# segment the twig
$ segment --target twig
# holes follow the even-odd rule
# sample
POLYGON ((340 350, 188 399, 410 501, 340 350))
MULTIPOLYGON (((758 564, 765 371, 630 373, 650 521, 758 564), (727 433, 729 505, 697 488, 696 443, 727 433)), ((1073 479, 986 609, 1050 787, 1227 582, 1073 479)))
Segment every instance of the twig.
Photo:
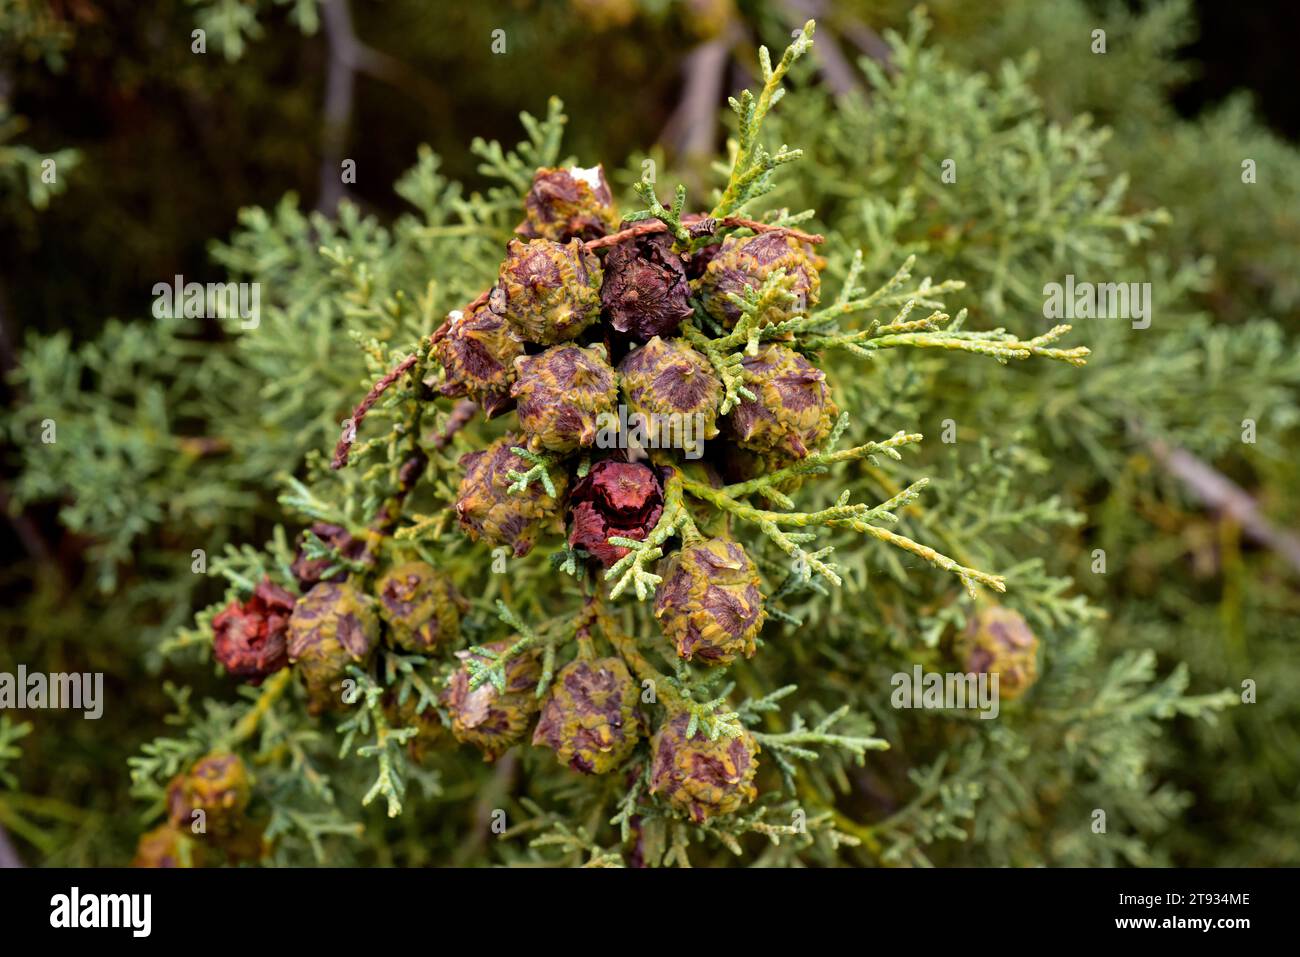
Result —
POLYGON ((331 465, 332 469, 337 470, 346 466, 351 448, 357 433, 368 412, 383 394, 403 375, 415 364, 419 356, 419 350, 409 355, 375 384, 355 409, 342 436, 336 446, 331 465))
POLYGON ((0 868, 21 868, 24 866, 22 861, 9 839, 3 827, 0 827, 0 868))
POLYGON ((346 0, 327 0, 320 6, 328 50, 328 61, 322 130, 322 152, 319 173, 317 210, 326 215, 333 215, 345 193, 342 182, 340 166, 352 114, 355 89, 355 57, 349 52, 356 44, 349 7, 346 0))
POLYGON ((666 231, 668 228, 666 224, 659 220, 645 220, 614 233, 584 242, 584 248, 590 250, 615 245, 627 240, 642 236, 666 231))
POLYGON ((757 232, 781 232, 801 242, 812 244, 822 244, 826 239, 820 234, 812 234, 789 227, 763 223, 747 218, 732 216, 722 217, 720 221, 723 225, 734 227, 742 227, 751 229, 757 232))
POLYGON ((444 428, 431 440, 431 444, 434 449, 440 450, 448 445, 458 432, 471 422, 478 407, 474 401, 467 399, 463 399, 456 404, 444 428))
POLYGON ((1210 465, 1184 449, 1172 446, 1160 439, 1149 439, 1148 444, 1154 456, 1169 472, 1179 479, 1208 507, 1218 510, 1238 523, 1248 538, 1279 553, 1296 569, 1300 571, 1300 538, 1291 532, 1274 527, 1260 512, 1257 503, 1250 494, 1210 465))
POLYGON ((841 26, 841 32, 848 38, 865 54, 882 65, 888 73, 897 72, 897 66, 893 63, 890 46, 876 31, 859 21, 851 19, 841 26))
MULTIPOLYGON (((728 216, 715 220, 718 224, 733 228, 747 228, 757 232, 779 232, 790 236, 801 242, 812 244, 822 244, 826 238, 819 234, 813 234, 786 226, 765 223, 742 217, 728 216)), ((642 221, 617 232, 585 242, 583 247, 589 250, 614 245, 639 236, 660 233, 668 230, 668 226, 658 219, 642 221)))
MULTIPOLYGON (((821 40, 813 49, 814 57, 819 61, 821 72, 832 92, 838 97, 856 92, 860 87, 855 70, 829 32, 825 31, 821 40)), ((790 26, 799 27, 809 19, 821 20, 827 13, 827 4, 821 0, 786 0, 784 5, 788 13, 787 21, 790 26)))
POLYGON ((698 46, 684 58, 682 69, 684 80, 681 97, 659 139, 679 155, 687 159, 713 154, 716 131, 716 115, 721 104, 726 67, 736 38, 734 23, 724 34, 698 46))

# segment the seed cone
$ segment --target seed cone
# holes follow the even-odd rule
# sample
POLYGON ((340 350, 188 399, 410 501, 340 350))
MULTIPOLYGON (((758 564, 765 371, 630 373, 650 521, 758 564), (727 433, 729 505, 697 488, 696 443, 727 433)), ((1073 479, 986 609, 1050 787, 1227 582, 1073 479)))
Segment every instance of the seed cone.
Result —
POLYGON ((655 470, 643 464, 606 460, 594 464, 588 474, 576 483, 570 496, 570 547, 585 549, 606 567, 612 566, 629 551, 625 546, 609 544, 608 539, 615 536, 641 541, 648 535, 660 518, 663 507, 662 489, 655 470))
POLYGON ((610 657, 593 660, 576 659, 559 672, 543 707, 533 738, 533 744, 552 748, 560 762, 586 774, 604 774, 621 765, 635 748, 642 724, 636 710, 637 687, 621 658, 610 657))
POLYGON ((598 258, 576 239, 565 245, 542 238, 525 243, 511 239, 499 273, 498 284, 488 306, 508 322, 516 338, 526 342, 549 345, 573 339, 599 317, 602 273, 598 258))
POLYGON ((451 321, 446 334, 435 346, 435 353, 444 370, 444 382, 440 389, 441 394, 454 397, 468 396, 482 408, 486 417, 491 418, 509 409, 513 405, 509 390, 515 379, 514 359, 524 353, 524 344, 513 336, 509 323, 484 304, 467 313, 456 311, 448 316, 451 321))
POLYGON ((275 584, 267 577, 255 587, 252 597, 245 604, 233 601, 212 620, 214 655, 232 676, 258 684, 267 676, 288 665, 286 638, 289 620, 296 600, 291 593, 275 584))
POLYGON ((599 165, 588 169, 578 167, 538 169, 524 201, 526 219, 516 229, 516 233, 527 239, 541 238, 566 243, 571 239, 590 240, 606 235, 610 230, 615 217, 612 197, 604 175, 603 166, 599 165))
POLYGON ((379 624, 371 599, 351 584, 323 582, 313 587, 297 604, 290 620, 288 646, 289 658, 303 679, 308 695, 310 713, 317 714, 341 704, 341 682, 349 665, 366 663, 378 640, 379 624))
POLYGON ((1033 685, 1037 677, 1037 663, 1038 639, 1020 613, 999 605, 990 605, 976 612, 971 618, 965 631, 958 641, 958 651, 968 673, 998 674, 998 694, 1004 700, 1015 700, 1033 685))
POLYGON ((204 866, 205 846, 189 837, 187 832, 168 821, 140 836, 131 866, 139 868, 175 868, 204 866))
POLYGON ((764 324, 784 321, 809 310, 819 301, 820 276, 806 246, 787 234, 773 231, 742 238, 728 236, 710 259, 697 285, 707 312, 727 328, 732 328, 741 316, 740 308, 728 299, 728 294, 743 295, 746 286, 758 289, 777 269, 784 269, 788 277, 793 277, 789 290, 800 298, 790 304, 769 306, 759 320, 764 324))
POLYGON ((547 450, 564 454, 595 444, 604 416, 613 416, 618 394, 616 374, 607 362, 603 348, 599 346, 584 347, 565 345, 550 348, 537 355, 516 359, 517 380, 511 392, 516 400, 520 426, 534 451, 547 450))
POLYGON ((681 340, 666 340, 656 336, 624 358, 619 369, 630 412, 640 417, 648 446, 655 448, 679 448, 694 458, 701 454, 703 441, 718 435, 717 414, 722 398, 722 385, 707 358, 681 340))
POLYGON ((666 233, 635 237, 612 248, 603 260, 604 280, 601 291, 603 312, 613 327, 638 342, 644 342, 655 336, 666 336, 674 334, 682 321, 694 312, 688 301, 690 290, 682 257, 671 250, 671 240, 666 233))
MULTIPOLYGON (((541 675, 540 664, 532 650, 513 657, 506 667, 504 692, 499 691, 489 680, 471 691, 469 668, 463 664, 455 673, 439 699, 451 715, 451 731, 458 741, 472 745, 479 749, 489 761, 496 759, 523 736, 531 719, 540 706, 535 690, 541 675)), ((484 646, 497 654, 508 649, 515 639, 502 639, 484 646)), ((470 650, 455 653, 464 662, 474 659, 485 662, 490 659, 470 650)))
POLYGON ((246 768, 238 756, 228 752, 212 752, 200 759, 188 771, 173 778, 167 789, 168 823, 184 832, 193 832, 201 819, 203 826, 198 832, 221 838, 233 835, 240 827, 251 796, 251 790, 246 768), (201 817, 195 815, 196 810, 203 812, 201 817))
POLYGON ((525 443, 519 435, 508 434, 481 451, 466 454, 459 461, 466 472, 459 486, 456 509, 460 526, 473 541, 485 540, 488 544, 509 546, 517 558, 526 555, 546 526, 557 524, 567 485, 567 475, 557 470, 552 477, 558 497, 549 496, 540 482, 532 482, 524 492, 512 493, 507 491, 513 480, 508 476, 509 471, 526 472, 532 465, 510 450, 525 443))
MULTIPOLYGON (((314 522, 308 531, 325 544, 333 548, 343 559, 357 560, 365 551, 365 541, 353 537, 344 527, 324 522, 314 522)), ((304 532, 291 568, 292 573, 304 589, 308 589, 321 581, 334 562, 331 558, 307 558, 305 545, 308 532, 304 532)), ((347 569, 340 569, 330 575, 328 581, 341 582, 347 578, 347 569)))
POLYGON ((649 792, 661 797, 698 824, 714 816, 730 814, 752 801, 758 794, 753 782, 757 767, 758 744, 747 730, 736 738, 720 737, 712 742, 700 731, 688 739, 685 734, 690 722, 689 714, 680 713, 671 717, 660 727, 653 740, 649 792))
POLYGON ((742 359, 745 384, 756 397, 752 400, 744 398, 728 418, 731 431, 740 447, 755 452, 802 458, 823 441, 830 432, 838 413, 823 372, 802 356, 787 347, 777 344, 769 344, 759 349, 758 354, 742 359))
POLYGON ((413 561, 395 566, 382 576, 376 587, 380 616, 389 627, 390 641, 399 648, 416 653, 427 652, 435 646, 453 641, 458 637, 461 611, 468 607, 448 577, 425 562, 413 561))
POLYGON ((728 664, 740 653, 749 658, 756 650, 756 639, 765 617, 757 569, 740 544, 725 538, 711 538, 683 548, 669 559, 663 581, 656 591, 654 613, 665 635, 673 644, 678 655, 687 661, 697 659, 707 664, 728 664))

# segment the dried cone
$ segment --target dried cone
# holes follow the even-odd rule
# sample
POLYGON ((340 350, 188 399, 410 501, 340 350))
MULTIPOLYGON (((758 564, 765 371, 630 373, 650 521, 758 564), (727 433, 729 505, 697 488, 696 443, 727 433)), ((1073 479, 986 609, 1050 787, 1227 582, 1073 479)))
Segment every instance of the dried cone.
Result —
POLYGON ((602 310, 613 327, 638 342, 645 342, 653 337, 673 335, 683 320, 692 315, 693 310, 688 301, 690 292, 685 266, 680 255, 672 251, 670 237, 665 233, 657 233, 628 240, 612 248, 603 263, 604 279, 601 291, 602 310))
MULTIPOLYGON (((360 558, 365 549, 365 541, 353 537, 344 527, 322 522, 314 522, 308 531, 336 551, 343 558, 353 560, 360 558)), ((308 533, 304 532, 296 555, 291 567, 291 572, 305 590, 320 582, 328 570, 336 564, 331 558, 307 558, 305 543, 308 533)), ((332 573, 328 580, 332 582, 343 582, 347 576, 346 568, 332 573)))
POLYGON ((447 576, 425 562, 411 561, 393 567, 381 577, 376 587, 380 617, 388 625, 391 644, 404 650, 417 653, 427 652, 437 645, 453 641, 458 637, 461 612, 468 607, 447 576))
POLYGON ((178 868, 203 866, 205 846, 189 838, 187 833, 169 821, 140 836, 131 866, 138 868, 178 868))
POLYGON ((593 660, 578 659, 561 669, 544 704, 533 738, 533 745, 551 747, 560 762, 583 773, 602 774, 621 766, 635 747, 642 726, 637 711, 637 687, 624 662, 620 658, 609 657, 593 660))
MULTIPOLYGON (((505 689, 502 693, 488 680, 471 691, 469 667, 463 664, 454 674, 439 699, 451 715, 451 731, 458 741, 476 746, 489 761, 495 760, 523 736, 531 719, 540 706, 535 692, 542 672, 536 655, 530 650, 512 658, 505 668, 505 689)), ((516 639, 502 639, 483 646, 499 654, 510 647, 516 639)), ((473 658, 484 663, 490 660, 471 650, 455 653, 464 663, 473 658)))
POLYGON ((1015 700, 1036 682, 1038 639, 1020 613, 999 605, 990 605, 974 613, 958 643, 958 651, 964 662, 967 673, 985 673, 998 675, 998 694, 1002 700, 1015 700))
POLYGON ((673 644, 678 655, 687 661, 698 659, 707 664, 728 664, 740 653, 749 658, 756 650, 756 639, 765 617, 757 569, 740 544, 727 538, 711 538, 683 548, 669 559, 662 582, 656 590, 654 613, 665 635, 673 644))
POLYGON ((514 360, 525 352, 523 344, 511 334, 511 326, 484 303, 467 314, 458 310, 449 314, 450 323, 444 337, 435 345, 435 353, 444 370, 444 382, 440 389, 443 395, 455 397, 468 396, 482 408, 486 417, 491 418, 508 410, 513 405, 509 390, 515 379, 514 360))
POLYGON ((298 603, 290 620, 288 649, 290 661, 295 665, 306 686, 311 714, 318 714, 341 703, 341 682, 349 665, 366 663, 373 651, 379 635, 379 624, 371 599, 351 584, 323 582, 313 587, 298 603))
POLYGON ((169 824, 185 832, 204 833, 219 838, 235 834, 241 826, 251 795, 250 784, 245 766, 237 755, 227 752, 212 752, 199 760, 188 771, 174 777, 167 787, 167 807, 169 824))
POLYGON ((760 324, 781 322, 807 312, 819 301, 820 276, 806 245, 781 232, 773 231, 743 238, 728 236, 710 260, 697 285, 707 312, 727 328, 732 328, 741 316, 740 308, 728 298, 728 294, 743 295, 747 286, 758 290, 777 269, 784 269, 791 283, 788 288, 797 298, 793 303, 770 305, 760 318, 760 324))
POLYGON ((286 638, 289 619, 295 605, 295 596, 266 578, 255 587, 252 597, 245 604, 233 601, 212 620, 214 656, 232 676, 258 684, 267 676, 288 665, 286 638))
POLYGON ((588 474, 576 483, 570 496, 570 547, 584 549, 608 568, 629 552, 625 546, 608 544, 609 537, 621 537, 643 541, 659 520, 663 509, 662 489, 655 469, 642 464, 606 460, 594 464, 588 474))
POLYGON ((591 168, 541 168, 535 174, 532 185, 524 200, 525 219, 515 232, 526 239, 542 238, 559 242, 567 242, 572 239, 589 240, 606 235, 610 230, 615 217, 612 197, 604 175, 603 166, 599 165, 591 168))
POLYGON ((829 435, 838 413, 823 372, 798 353, 782 345, 770 344, 760 348, 757 354, 742 359, 745 385, 755 396, 755 400, 743 399, 728 419, 732 433, 741 448, 762 454, 773 453, 798 459, 803 458, 829 435))
POLYGON ((735 738, 720 737, 712 741, 698 729, 692 738, 685 737, 691 717, 683 712, 671 717, 661 726, 653 739, 649 791, 662 797, 697 824, 711 817, 732 813, 753 800, 758 794, 753 782, 757 766, 758 744, 747 730, 735 738))
POLYGON ((511 392, 517 401, 517 411, 521 429, 528 438, 529 447, 535 451, 546 450, 565 454, 594 445, 604 416, 613 416, 618 396, 617 376, 607 361, 603 348, 598 345, 587 347, 565 345, 552 347, 537 355, 522 357, 516 360, 517 380, 511 392))
POLYGON ((630 412, 640 417, 649 448, 677 447, 694 458, 702 454, 702 442, 718 435, 717 416, 723 393, 722 385, 708 360, 685 342, 654 337, 643 346, 628 354, 620 365, 619 370, 630 412))
POLYGON ((491 310, 504 317, 517 338, 525 342, 549 345, 574 339, 599 317, 602 273, 598 258, 576 239, 566 245, 538 238, 527 243, 512 239, 507 247, 507 255, 500 268, 498 284, 489 300, 491 310))
POLYGON ((525 443, 518 435, 508 434, 490 445, 486 450, 466 454, 459 461, 465 469, 455 506, 460 526, 473 541, 485 540, 488 544, 509 546, 516 557, 522 557, 530 551, 537 538, 547 525, 558 524, 560 508, 567 486, 567 476, 558 470, 551 476, 558 497, 548 495, 540 482, 533 482, 521 493, 509 493, 509 471, 526 472, 532 465, 510 450, 525 443))

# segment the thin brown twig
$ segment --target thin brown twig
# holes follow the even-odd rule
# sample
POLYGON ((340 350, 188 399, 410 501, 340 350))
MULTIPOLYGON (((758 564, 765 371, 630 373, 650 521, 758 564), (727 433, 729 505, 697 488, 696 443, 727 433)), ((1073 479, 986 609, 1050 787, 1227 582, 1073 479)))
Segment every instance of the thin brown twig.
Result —
POLYGON ((440 450, 448 445, 457 433, 472 421, 478 407, 473 400, 463 399, 455 405, 445 427, 430 441, 433 448, 440 450))
POLYGON ((381 378, 375 384, 355 409, 336 447, 331 465, 332 469, 338 470, 346 466, 352 444, 355 440, 357 432, 369 411, 382 395, 403 375, 415 364, 419 356, 419 350, 417 349, 381 378))
POLYGON ((1276 528, 1261 514, 1257 502, 1250 494, 1210 465, 1184 449, 1170 445, 1160 439, 1151 439, 1148 444, 1153 454, 1162 466, 1181 481, 1209 508, 1217 510, 1237 523, 1251 540, 1275 551, 1296 568, 1300 570, 1300 537, 1289 531, 1276 528))
MULTIPOLYGON (((715 221, 721 225, 733 228, 747 228, 757 232, 779 232, 790 236, 801 242, 812 244, 822 244, 826 238, 820 234, 812 234, 790 227, 766 223, 742 217, 728 216, 715 221)), ((590 250, 613 245, 641 236, 663 232, 669 227, 657 218, 640 222, 617 232, 585 242, 584 248, 590 250)))
POLYGON ((781 232, 801 242, 812 244, 822 244, 826 238, 820 234, 813 234, 789 227, 764 223, 742 217, 728 216, 719 221, 724 225, 732 227, 742 227, 751 229, 757 232, 781 232))
POLYGON ((584 249, 591 250, 619 244, 627 240, 641 236, 663 232, 669 228, 661 220, 653 219, 639 222, 631 226, 608 235, 583 242, 584 249))

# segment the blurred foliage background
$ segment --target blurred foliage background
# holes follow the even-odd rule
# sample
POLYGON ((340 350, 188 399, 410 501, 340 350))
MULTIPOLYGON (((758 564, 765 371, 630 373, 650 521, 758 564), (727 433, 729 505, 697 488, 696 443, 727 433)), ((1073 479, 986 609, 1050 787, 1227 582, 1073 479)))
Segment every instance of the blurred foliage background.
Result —
MULTIPOLYGON (((1153 746, 1153 818, 1140 843, 1113 861, 1189 864, 1296 864, 1300 852, 1300 666, 1294 653, 1297 617, 1297 413, 1300 205, 1300 116, 1288 43, 1300 24, 1294 6, 1060 0, 932 1, 925 40, 889 42, 889 31, 916 37, 911 4, 889 0, 511 0, 486 4, 288 0, 0 0, 0 347, 7 393, 0 664, 104 672, 117 709, 111 724, 49 712, 7 768, 19 783, 0 798, 0 822, 28 863, 113 864, 127 861, 138 829, 119 826, 132 808, 124 765, 175 706, 166 679, 221 696, 221 680, 165 663, 157 648, 222 586, 187 574, 189 549, 266 539, 275 500, 262 486, 270 463, 251 457, 217 477, 205 451, 184 447, 160 458, 151 443, 152 404, 169 407, 177 436, 205 421, 201 382, 188 382, 186 355, 202 354, 221 333, 208 329, 160 349, 114 321, 148 317, 154 282, 290 272, 295 249, 256 241, 270 226, 242 208, 264 207, 273 221, 299 216, 281 197, 332 214, 340 160, 356 160, 351 236, 366 215, 388 223, 409 207, 392 189, 426 143, 440 159, 436 174, 475 192, 490 185, 467 146, 473 137, 514 142, 520 109, 544 115, 548 95, 566 101, 566 152, 622 173, 624 191, 646 157, 693 188, 712 183, 709 160, 723 144, 725 96, 753 79, 759 43, 779 47, 807 16, 819 17, 816 56, 800 76, 799 107, 780 115, 781 136, 810 153, 785 190, 878 273, 915 251, 931 275, 967 280, 973 321, 1027 335, 1041 330, 1042 284, 1072 272, 1155 282, 1156 328, 1148 338, 1123 326, 1080 323, 1075 333, 1097 353, 1088 370, 974 368, 930 374, 945 395, 938 403, 900 371, 855 396, 868 427, 889 435, 907 415, 936 435, 940 415, 955 417, 966 435, 1013 439, 1026 500, 1056 502, 1056 511, 1006 513, 984 531, 1012 541, 1105 613, 1092 638, 1111 656, 1151 648, 1153 668, 1201 694, 1257 680, 1260 699, 1209 724, 1177 716, 1153 746), (61 402, 81 416, 89 457, 42 465, 32 454, 41 419, 61 402), (949 203, 934 171, 950 155, 971 187, 949 203), (1107 30, 1104 64, 1088 49, 1092 30, 1107 30), (1243 418, 1260 422, 1258 444, 1240 442, 1243 418), (40 183, 43 157, 55 157, 58 183, 40 183), (1094 548, 1107 550, 1107 574, 1089 574, 1094 548), (1242 159, 1256 161, 1259 183, 1241 185, 1242 159)), ((286 410, 271 448, 289 470, 332 433, 341 409, 286 410)), ((1088 861, 1040 820, 1003 839, 1039 842, 1028 855, 990 853, 975 862, 1088 861)), ((365 367, 339 369, 326 343, 312 372, 348 397, 365 367)), ((939 447, 927 453, 955 476, 978 474, 986 459, 939 447)), ((449 303, 471 296, 481 276, 440 276, 449 303)), ((930 836, 933 862, 968 862, 950 838, 930 836)), ((304 298, 334 281, 325 267, 293 278, 304 298)), ((829 609, 828 641, 856 627, 853 611, 829 609)), ((269 380, 284 370, 270 354, 244 360, 269 380)), ((416 833, 417 819, 389 826, 392 849, 416 833)), ((407 852, 374 850, 369 860, 420 861, 407 852)), ((878 781, 868 776, 857 795, 867 806, 878 781)), ((325 244, 330 226, 300 227, 325 244)), ((1032 770, 1051 786, 1051 764, 1032 770)))

